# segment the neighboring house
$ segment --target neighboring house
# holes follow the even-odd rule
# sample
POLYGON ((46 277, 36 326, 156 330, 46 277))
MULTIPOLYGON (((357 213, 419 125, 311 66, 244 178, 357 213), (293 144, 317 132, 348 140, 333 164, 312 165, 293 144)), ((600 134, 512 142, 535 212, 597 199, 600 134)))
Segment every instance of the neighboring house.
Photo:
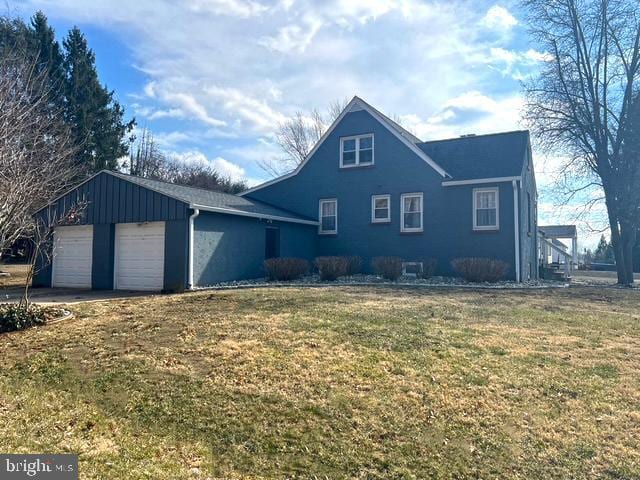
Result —
POLYGON ((528 131, 520 131, 423 142, 356 96, 322 137, 302 165, 293 172, 246 191, 239 196, 175 185, 103 170, 37 213, 52 218, 58 217, 79 201, 87 205, 77 224, 57 227, 54 232, 54 259, 50 267, 43 263, 33 285, 118 289, 179 290, 224 281, 261 277, 264 258, 287 256, 311 259, 321 255, 360 255, 366 269, 374 256, 399 256, 411 263, 435 257, 440 275, 453 274, 449 263, 456 257, 489 257, 509 263, 508 277, 515 280, 537 278, 537 196, 528 131))
POLYGON ((564 252, 564 256, 560 251, 547 246, 547 252, 546 250, 547 259, 547 263, 554 263, 559 264, 565 262, 566 258, 570 258, 569 247, 561 241, 556 239, 552 239, 551 241, 553 245, 554 245, 564 252))

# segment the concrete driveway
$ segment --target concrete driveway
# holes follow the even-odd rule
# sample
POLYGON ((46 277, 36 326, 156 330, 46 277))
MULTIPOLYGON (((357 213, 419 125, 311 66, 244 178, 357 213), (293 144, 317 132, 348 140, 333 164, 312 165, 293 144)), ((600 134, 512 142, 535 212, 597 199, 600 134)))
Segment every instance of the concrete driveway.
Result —
MULTIPOLYGON (((35 303, 52 305, 59 304, 69 304, 110 300, 152 295, 157 294, 156 292, 144 292, 101 290, 91 290, 52 288, 37 288, 31 290, 30 296, 30 300, 35 303)), ((11 303, 19 301, 22 294, 22 288, 9 287, 4 289, 0 288, 0 303, 7 302, 11 303)))

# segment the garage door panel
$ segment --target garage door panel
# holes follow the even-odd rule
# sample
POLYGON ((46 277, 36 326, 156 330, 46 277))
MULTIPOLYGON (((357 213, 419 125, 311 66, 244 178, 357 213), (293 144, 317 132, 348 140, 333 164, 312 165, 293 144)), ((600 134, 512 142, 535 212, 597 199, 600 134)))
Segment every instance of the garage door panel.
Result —
POLYGON ((164 283, 164 260, 165 226, 164 221, 140 224, 120 224, 116 225, 115 289, 156 291, 162 290, 164 283))
POLYGON ((92 282, 93 226, 68 226, 66 227, 57 227, 54 232, 54 236, 52 286, 68 288, 91 288, 92 282))

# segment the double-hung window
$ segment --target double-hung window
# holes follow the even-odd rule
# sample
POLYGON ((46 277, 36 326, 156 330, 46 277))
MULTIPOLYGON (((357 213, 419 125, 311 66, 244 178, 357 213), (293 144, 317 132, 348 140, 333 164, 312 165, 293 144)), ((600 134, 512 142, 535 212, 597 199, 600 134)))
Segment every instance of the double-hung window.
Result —
POLYGON ((323 199, 319 201, 319 234, 337 234, 338 227, 337 224, 338 217, 337 216, 337 199, 323 199))
POLYGON ((374 139, 373 134, 362 135, 340 138, 340 167, 345 168, 361 166, 373 165, 374 161, 374 139))
POLYGON ((401 195, 401 232, 423 232, 423 193, 406 193, 401 195))
POLYGON ((372 195, 371 214, 371 223, 389 223, 391 219, 390 216, 390 195, 385 194, 385 195, 372 195))
POLYGON ((499 227, 499 192, 497 187, 493 188, 473 189, 473 230, 497 230, 499 227))

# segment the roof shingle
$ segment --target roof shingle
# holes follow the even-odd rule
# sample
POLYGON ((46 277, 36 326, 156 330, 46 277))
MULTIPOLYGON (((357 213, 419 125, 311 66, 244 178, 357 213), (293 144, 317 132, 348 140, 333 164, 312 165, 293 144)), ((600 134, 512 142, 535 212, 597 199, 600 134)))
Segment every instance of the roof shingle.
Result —
POLYGON ((110 174, 149 189, 187 203, 203 207, 220 208, 246 213, 272 216, 286 218, 293 220, 316 221, 286 210, 252 199, 222 192, 180 185, 116 172, 109 171, 110 174))
POLYGON ((484 135, 477 135, 418 143, 416 145, 450 174, 454 180, 468 180, 486 178, 517 176, 521 175, 529 142, 529 131, 517 131, 484 135))

